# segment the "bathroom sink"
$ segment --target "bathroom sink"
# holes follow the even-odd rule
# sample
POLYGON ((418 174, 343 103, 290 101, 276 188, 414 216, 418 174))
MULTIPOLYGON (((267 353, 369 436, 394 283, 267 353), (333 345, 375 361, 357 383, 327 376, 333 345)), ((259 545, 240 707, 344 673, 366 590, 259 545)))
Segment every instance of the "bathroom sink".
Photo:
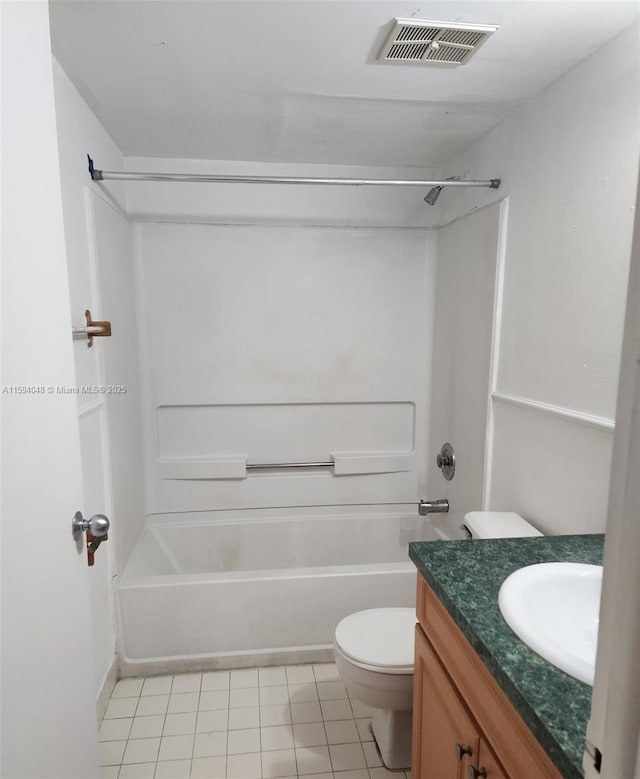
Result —
POLYGON ((560 562, 532 565, 519 569, 504 580, 499 592, 499 606, 505 621, 524 643, 549 662, 578 680, 593 686, 593 680, 597 640, 602 572, 602 566, 560 562))

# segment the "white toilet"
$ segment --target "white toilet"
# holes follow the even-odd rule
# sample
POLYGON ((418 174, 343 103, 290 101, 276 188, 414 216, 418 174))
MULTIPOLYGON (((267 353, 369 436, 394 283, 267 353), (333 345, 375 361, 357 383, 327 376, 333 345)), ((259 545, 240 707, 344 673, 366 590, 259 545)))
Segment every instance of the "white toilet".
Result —
MULTIPOLYGON (((411 764, 411 733, 414 651, 414 633, 416 618, 415 608, 391 607, 360 611, 346 617, 336 626, 334 642, 337 669, 346 688, 354 698, 376 709, 372 719, 372 731, 384 765, 391 770, 407 770, 411 764)), ((465 515, 465 527, 471 538, 479 539, 537 536, 543 535, 516 513, 509 512, 471 512, 465 515)))

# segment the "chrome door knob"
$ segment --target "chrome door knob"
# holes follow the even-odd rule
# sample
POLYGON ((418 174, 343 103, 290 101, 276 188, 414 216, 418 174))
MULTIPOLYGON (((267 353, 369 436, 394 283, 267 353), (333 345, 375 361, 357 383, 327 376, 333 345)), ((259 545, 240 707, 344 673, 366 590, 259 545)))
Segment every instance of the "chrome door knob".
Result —
POLYGON ((109 519, 104 514, 95 514, 89 519, 84 519, 82 514, 79 510, 74 516, 72 523, 72 531, 75 536, 83 532, 89 532, 94 538, 101 538, 107 535, 110 525, 109 519))
POLYGON ((487 779, 487 772, 484 767, 477 769, 473 766, 468 766, 467 773, 468 779, 487 779))

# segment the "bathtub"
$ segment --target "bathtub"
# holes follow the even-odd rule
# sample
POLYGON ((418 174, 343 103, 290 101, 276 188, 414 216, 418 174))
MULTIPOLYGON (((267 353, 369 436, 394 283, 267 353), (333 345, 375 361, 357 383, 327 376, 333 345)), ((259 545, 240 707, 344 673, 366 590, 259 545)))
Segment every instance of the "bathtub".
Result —
POLYGON ((332 657, 331 648, 335 626, 342 617, 357 610, 385 606, 412 606, 415 601, 415 566, 408 560, 407 545, 411 540, 436 540, 438 536, 426 518, 419 517, 415 509, 394 512, 368 509, 367 513, 332 515, 303 515, 251 516, 229 513, 222 519, 219 512, 150 517, 136 545, 119 584, 120 654, 124 673, 159 671, 327 660, 332 657))

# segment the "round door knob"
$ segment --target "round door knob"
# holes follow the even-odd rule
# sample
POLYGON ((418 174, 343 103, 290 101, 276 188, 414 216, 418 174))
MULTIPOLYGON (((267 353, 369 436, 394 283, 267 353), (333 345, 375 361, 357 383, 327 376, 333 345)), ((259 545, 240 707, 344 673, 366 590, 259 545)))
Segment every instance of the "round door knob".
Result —
POLYGON ((469 766, 467 770, 467 775, 468 779, 486 779, 487 775, 487 771, 484 767, 477 769, 473 766, 469 766))
POLYGON ((456 755, 457 760, 461 761, 465 755, 472 756, 473 752, 472 747, 470 746, 463 747, 460 743, 456 743, 454 747, 455 757, 456 755))
POLYGON ((95 514, 89 519, 84 519, 82 513, 77 511, 72 522, 72 531, 75 535, 84 532, 88 532, 96 538, 101 538, 107 535, 110 525, 109 519, 104 514, 95 514))

